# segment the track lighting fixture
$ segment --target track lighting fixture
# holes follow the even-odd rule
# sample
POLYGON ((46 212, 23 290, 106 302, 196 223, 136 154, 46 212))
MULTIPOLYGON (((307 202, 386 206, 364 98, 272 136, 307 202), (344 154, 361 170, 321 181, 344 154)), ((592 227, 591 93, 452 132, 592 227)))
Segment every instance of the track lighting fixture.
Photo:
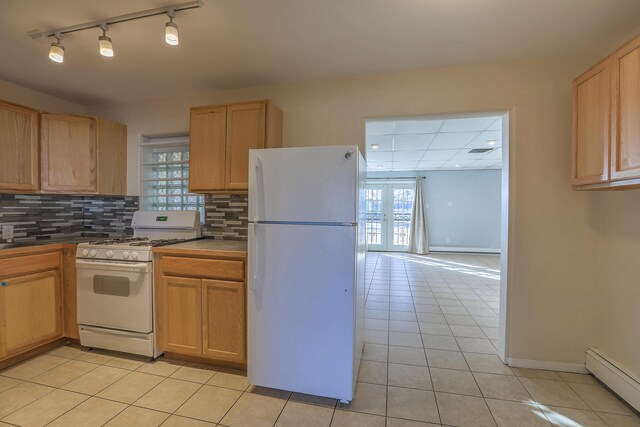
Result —
POLYGON ((62 63, 64 60, 64 48, 60 42, 61 42, 62 35, 60 33, 56 33, 54 37, 56 38, 56 42, 52 42, 49 53, 49 59, 54 62, 58 63, 62 63))
POLYGON ((170 45, 179 45, 178 27, 173 21, 176 15, 174 10, 170 10, 167 14, 170 20, 170 21, 165 24, 165 42, 170 45))
POLYGON ((102 31, 102 35, 98 37, 100 55, 113 58, 114 54, 112 39, 106 35, 110 25, 166 14, 169 18, 169 22, 165 23, 165 42, 170 45, 179 45, 178 25, 173 22, 176 16, 176 12, 185 10, 198 8, 203 5, 202 0, 195 0, 184 3, 169 5, 154 9, 145 10, 128 14, 86 23, 51 30, 43 32, 36 30, 29 33, 34 40, 41 37, 53 37, 57 40, 51 44, 49 54, 50 60, 59 63, 63 63, 65 49, 61 43, 62 36, 66 34, 72 33, 94 28, 100 28, 102 31))
POLYGON ((110 37, 106 36, 106 32, 108 31, 108 24, 102 24, 101 27, 103 34, 102 36, 99 36, 99 51, 102 56, 109 57, 113 57, 114 55, 112 41, 110 37))

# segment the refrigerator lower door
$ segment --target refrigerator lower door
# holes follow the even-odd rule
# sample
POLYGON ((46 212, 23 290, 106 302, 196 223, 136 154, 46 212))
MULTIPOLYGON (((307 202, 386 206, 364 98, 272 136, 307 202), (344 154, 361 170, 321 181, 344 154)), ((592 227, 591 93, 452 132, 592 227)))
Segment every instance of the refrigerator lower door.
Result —
POLYGON ((356 260, 356 226, 249 224, 248 359, 248 379, 251 384, 349 401, 353 399, 354 377, 357 371, 355 350, 356 260))

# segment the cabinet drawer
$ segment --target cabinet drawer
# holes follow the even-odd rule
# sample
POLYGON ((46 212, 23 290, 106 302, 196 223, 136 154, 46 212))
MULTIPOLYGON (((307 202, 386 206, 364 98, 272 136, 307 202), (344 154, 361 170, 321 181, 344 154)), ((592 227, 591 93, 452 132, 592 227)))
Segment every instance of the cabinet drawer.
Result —
POLYGON ((35 273, 39 271, 52 270, 60 268, 61 263, 60 252, 51 252, 42 254, 17 256, 12 258, 0 259, 0 271, 3 278, 19 275, 35 273))
POLYGON ((244 281, 245 275, 244 261, 194 258, 163 256, 162 266, 163 274, 167 275, 171 275, 209 278, 231 280, 244 281))

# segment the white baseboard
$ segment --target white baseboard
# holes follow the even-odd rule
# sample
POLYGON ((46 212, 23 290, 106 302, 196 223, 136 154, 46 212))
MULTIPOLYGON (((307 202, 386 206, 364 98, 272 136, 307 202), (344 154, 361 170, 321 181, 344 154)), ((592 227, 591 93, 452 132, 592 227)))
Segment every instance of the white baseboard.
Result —
POLYGON ((501 254, 501 249, 489 248, 465 247, 435 246, 429 246, 429 251, 434 252, 454 252, 477 253, 482 253, 501 254))
POLYGON ((638 411, 640 411, 640 379, 623 366, 614 360, 610 358, 598 348, 587 349, 586 362, 586 366, 589 371, 607 386, 638 411))
POLYGON ((567 363, 563 362, 545 361, 525 359, 508 358, 507 363, 510 367, 527 368, 533 369, 548 370, 586 374, 588 371, 584 364, 567 363))

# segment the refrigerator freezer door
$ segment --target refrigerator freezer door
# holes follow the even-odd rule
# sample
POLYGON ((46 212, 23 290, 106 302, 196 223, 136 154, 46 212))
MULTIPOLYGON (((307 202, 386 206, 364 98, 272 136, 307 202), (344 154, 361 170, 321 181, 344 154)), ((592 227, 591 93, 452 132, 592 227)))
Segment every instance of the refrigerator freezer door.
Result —
POLYGON ((249 221, 325 223, 357 223, 356 193, 358 186, 358 147, 354 145, 346 146, 292 148, 251 150, 249 157, 249 221))
POLYGON ((248 379, 251 384, 351 401, 353 396, 354 375, 356 264, 356 226, 287 225, 275 224, 249 224, 248 352, 248 379))

